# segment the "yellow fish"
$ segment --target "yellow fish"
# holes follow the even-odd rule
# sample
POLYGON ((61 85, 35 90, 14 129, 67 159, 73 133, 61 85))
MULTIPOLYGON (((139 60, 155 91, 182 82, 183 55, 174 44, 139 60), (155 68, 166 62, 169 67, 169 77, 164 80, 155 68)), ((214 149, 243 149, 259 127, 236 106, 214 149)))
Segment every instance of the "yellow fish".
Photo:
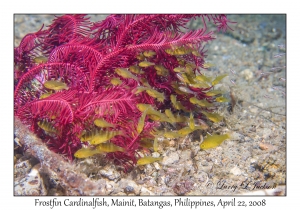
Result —
POLYGON ((122 81, 118 78, 114 78, 110 80, 110 83, 116 86, 122 84, 122 81))
POLYGON ((209 136, 211 135, 207 135, 207 136, 200 145, 200 148, 204 150, 207 149, 209 149, 214 148, 218 146, 225 140, 230 138, 230 135, 229 134, 219 135, 213 134, 215 135, 209 136))
POLYGON ((163 157, 157 157, 159 158, 151 157, 144 157, 137 160, 137 165, 144 165, 149 164, 154 162, 159 161, 163 159, 163 157))
POLYGON ((156 70, 158 75, 163 76, 168 76, 169 72, 168 71, 164 66, 160 65, 154 65, 155 70, 156 70))
POLYGON ((216 101, 221 103, 224 102, 229 102, 229 99, 226 98, 222 96, 219 97, 218 98, 217 96, 216 101))
POLYGON ((170 97, 173 107, 178 110, 182 110, 187 111, 183 106, 181 103, 176 100, 176 96, 175 95, 171 95, 170 97))
POLYGON ((205 68, 210 68, 214 66, 214 64, 210 63, 204 63, 203 66, 205 68))
POLYGON ((143 112, 147 109, 151 110, 149 109, 155 109, 151 106, 153 105, 147 104, 143 104, 139 103, 138 105, 137 103, 137 109, 138 107, 139 111, 143 112))
POLYGON ((56 91, 65 89, 67 90, 68 88, 66 84, 62 82, 58 81, 50 80, 52 81, 46 81, 44 84, 44 85, 47 89, 56 90, 56 91))
POLYGON ((183 128, 179 130, 178 129, 178 134, 182 135, 180 136, 185 136, 194 131, 194 130, 189 127, 185 127, 183 128))
POLYGON ((138 94, 148 89, 148 88, 141 86, 137 87, 137 88, 133 90, 134 94, 138 94))
POLYGON ((187 121, 187 117, 183 116, 178 114, 176 117, 176 122, 186 122, 187 121))
POLYGON ((222 75, 220 75, 215 78, 212 82, 212 84, 213 86, 219 83, 224 77, 229 76, 226 74, 222 75))
POLYGON ((99 151, 108 153, 111 152, 116 152, 118 151, 123 152, 125 151, 124 148, 123 148, 112 143, 102 143, 97 146, 97 150, 99 150, 99 151))
POLYGON ((151 88, 151 87, 148 82, 146 78, 141 78, 140 80, 142 84, 146 87, 151 88))
POLYGON ((198 100, 197 98, 193 97, 192 97, 189 99, 192 104, 194 104, 204 107, 209 107, 214 106, 212 104, 205 100, 198 100))
POLYGON ((172 123, 169 119, 165 114, 158 112, 160 111, 153 110, 149 110, 147 114, 148 114, 149 118, 153 120, 153 121, 166 122, 172 123))
POLYGON ((206 82, 210 83, 212 79, 212 77, 207 77, 204 75, 198 75, 196 76, 196 80, 197 80, 201 82, 206 82))
POLYGON ((141 53, 139 54, 135 57, 139 60, 144 60, 145 58, 143 54, 141 53))
POLYGON ((201 57, 201 55, 197 50, 193 50, 192 53, 194 56, 201 57))
POLYGON ((177 73, 176 76, 181 82, 188 84, 195 84, 195 81, 185 73, 177 73))
POLYGON ((195 125, 194 116, 192 113, 190 113, 189 126, 193 131, 195 129, 195 125))
POLYGON ((158 150, 158 137, 155 137, 153 144, 153 149, 156 153, 158 150))
POLYGON ((189 94, 197 94, 197 93, 191 90, 187 87, 183 86, 179 86, 179 88, 178 89, 183 92, 189 94))
POLYGON ((150 50, 148 51, 143 52, 143 55, 148 58, 150 57, 154 57, 152 56, 156 55, 156 52, 150 50))
POLYGON ((123 135, 124 137, 124 134, 120 131, 106 131, 100 130, 102 131, 97 131, 92 137, 90 141, 90 142, 92 145, 96 145, 102 143, 103 143, 109 140, 115 136, 119 135, 123 135))
POLYGON ((222 120, 223 118, 223 117, 216 113, 210 113, 203 111, 201 112, 210 120, 216 123, 222 120))
POLYGON ((38 124, 38 126, 45 131, 49 133, 57 133, 57 129, 55 128, 54 127, 50 122, 44 121, 40 121, 36 123, 38 124))
POLYGON ((116 68, 115 71, 118 75, 124 78, 129 79, 133 79, 137 81, 139 81, 138 78, 126 69, 124 68, 116 68))
POLYGON ((149 148, 153 147, 153 140, 149 139, 141 139, 140 142, 140 144, 142 147, 149 148))
POLYGON ((144 70, 143 72, 138 66, 130 66, 129 69, 132 73, 139 74, 144 74, 144 70))
POLYGON ((171 49, 166 49, 165 52, 170 55, 174 55, 174 51, 171 49))
POLYGON ((166 116, 169 118, 172 123, 175 123, 176 122, 176 118, 175 117, 170 109, 166 109, 165 112, 166 116))
POLYGON ((183 67, 177 67, 172 70, 175 70, 173 71, 178 73, 185 72, 185 68, 183 67))
POLYGON ((209 85, 208 84, 204 82, 198 81, 197 83, 193 84, 189 84, 189 86, 196 88, 208 88, 211 86, 209 85))
POLYGON ((75 152, 74 156, 77 158, 86 158, 92 156, 96 154, 101 154, 102 152, 96 149, 86 148, 83 148, 79 149, 79 150, 75 152))
POLYGON ((48 97, 53 94, 51 93, 53 92, 47 92, 49 93, 45 93, 40 96, 39 99, 43 99, 48 97))
POLYGON ((138 122, 137 131, 139 135, 142 131, 144 127, 145 122, 145 118, 147 114, 148 109, 146 109, 142 114, 138 122))
POLYGON ((114 127, 116 126, 112 124, 107 122, 105 119, 101 118, 97 119, 95 119, 94 122, 94 124, 98 127, 104 128, 109 127, 114 127))
POLYGON ((179 47, 174 50, 173 51, 173 55, 185 55, 191 53, 191 49, 187 48, 183 46, 179 47))
POLYGON ((163 132, 163 136, 167 138, 171 138, 172 139, 181 137, 181 135, 176 131, 165 131, 167 132, 163 132))
POLYGON ((157 91, 153 89, 147 88, 146 90, 147 94, 154 98, 156 98, 159 102, 163 102, 165 99, 165 98, 164 94, 157 91))
POLYGON ((83 131, 80 136, 81 143, 82 142, 90 141, 92 138, 96 133, 96 131, 94 130, 92 131, 83 131))
POLYGON ((225 92, 218 90, 212 90, 206 93, 207 96, 214 96, 217 95, 222 94, 225 92))
POLYGON ((35 57, 33 60, 33 62, 38 64, 45 63, 48 61, 48 58, 43 56, 38 56, 40 57, 35 57))
POLYGON ((147 67, 155 65, 156 64, 151 62, 145 61, 143 61, 139 63, 139 66, 142 67, 147 67))

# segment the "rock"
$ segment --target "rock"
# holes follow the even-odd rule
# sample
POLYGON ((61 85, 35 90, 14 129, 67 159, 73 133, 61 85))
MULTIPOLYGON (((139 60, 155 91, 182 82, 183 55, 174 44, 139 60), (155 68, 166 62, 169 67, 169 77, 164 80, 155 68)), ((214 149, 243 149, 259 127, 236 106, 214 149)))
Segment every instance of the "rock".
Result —
POLYGON ((252 79, 253 79, 253 73, 250 69, 247 69, 243 70, 240 74, 243 78, 244 76, 244 79, 248 81, 252 79))
POLYGON ((236 166, 234 167, 230 170, 230 174, 231 173, 234 175, 238 176, 242 174, 242 171, 236 166))
POLYGON ((155 195, 153 192, 144 187, 141 187, 141 191, 140 195, 142 196, 143 195, 155 195))
POLYGON ((40 166, 40 164, 37 164, 36 166, 31 169, 30 173, 25 176, 25 178, 18 180, 17 179, 15 180, 14 191, 14 195, 29 195, 36 196, 47 195, 47 191, 44 185, 43 180, 41 177, 39 172, 38 169, 40 166))
POLYGON ((179 161, 179 154, 178 156, 177 152, 173 152, 163 158, 162 163, 161 161, 162 165, 169 165, 175 163, 179 161))
POLYGON ((184 150, 186 151, 182 151, 180 156, 180 160, 182 161, 186 161, 191 159, 191 150, 184 150))
POLYGON ((134 181, 125 179, 121 179, 119 183, 119 188, 123 188, 125 193, 129 194, 134 193, 132 194, 138 195, 140 194, 141 186, 137 185, 134 181))
POLYGON ((99 171, 101 175, 109 179, 110 180, 114 180, 119 178, 120 177, 120 173, 117 171, 113 169, 109 166, 106 166, 106 167, 99 171))

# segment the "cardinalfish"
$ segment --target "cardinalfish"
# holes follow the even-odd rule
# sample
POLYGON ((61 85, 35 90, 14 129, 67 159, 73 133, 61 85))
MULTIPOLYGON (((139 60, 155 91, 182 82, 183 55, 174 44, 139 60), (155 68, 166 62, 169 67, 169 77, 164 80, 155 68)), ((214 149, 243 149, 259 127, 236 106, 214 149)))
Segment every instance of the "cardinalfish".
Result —
POLYGON ((122 83, 122 81, 118 78, 114 78, 110 80, 110 83, 115 86, 123 84, 122 83))
POLYGON ((169 118, 172 123, 173 123, 177 122, 175 117, 170 109, 166 109, 165 112, 166 116, 169 118))
POLYGON ((194 56, 201 57, 201 54, 198 52, 200 51, 194 50, 193 49, 192 53, 194 56))
POLYGON ((146 78, 141 78, 140 80, 142 84, 146 87, 151 88, 151 87, 148 82, 146 78))
POLYGON ((124 148, 123 148, 112 143, 103 143, 99 144, 96 148, 98 148, 96 149, 102 152, 108 153, 113 152, 118 152, 116 151, 123 152, 125 151, 124 148))
POLYGON ((137 109, 138 107, 139 111, 143 112, 147 109, 150 109, 148 110, 153 109, 154 111, 155 108, 149 104, 143 104, 139 103, 138 105, 137 103, 137 109))
POLYGON ((115 71, 118 75, 124 78, 129 79, 133 79, 137 81, 138 82, 139 82, 138 78, 126 69, 124 68, 116 68, 115 71))
POLYGON ((177 131, 179 135, 184 136, 185 136, 194 131, 195 130, 191 129, 188 125, 188 127, 185 127, 177 131))
MULTIPOLYGON (((188 66, 190 64, 186 64, 186 66, 185 70, 186 74, 190 76, 190 78, 195 78, 195 75, 192 67, 188 66)), ((195 82, 194 79, 193 81, 195 82)))
POLYGON ((104 128, 110 127, 114 127, 116 126, 112 124, 107 122, 105 119, 101 118, 97 119, 96 120, 95 118, 94 123, 97 127, 104 128))
POLYGON ((208 82, 209 84, 212 80, 212 77, 207 77, 204 75, 197 75, 196 78, 196 80, 203 82, 208 82))
POLYGON ((207 118, 215 123, 216 123, 222 120, 223 118, 223 117, 216 113, 210 113, 203 111, 202 112, 207 118))
POLYGON ((44 86, 48 89, 49 89, 57 91, 65 89, 68 90, 68 86, 64 83, 59 81, 52 80, 50 81, 46 81, 44 84, 44 86))
POLYGON ((154 98, 156 98, 159 102, 163 102, 165 99, 165 98, 164 94, 157 91, 153 89, 149 88, 146 89, 147 94, 154 98))
POLYGON ((189 94, 195 94, 193 95, 197 94, 197 93, 191 90, 187 87, 183 86, 180 86, 178 89, 183 92, 189 94))
POLYGON ((142 67, 147 67, 155 65, 156 64, 148 61, 143 61, 139 63, 139 66, 142 67))
POLYGON ((172 139, 181 137, 181 135, 176 131, 167 131, 163 132, 163 135, 164 137, 172 139))
POLYGON ((208 88, 211 86, 209 85, 208 84, 204 82, 198 81, 197 83, 193 84, 189 84, 189 86, 196 88, 208 88))
POLYGON ((79 150, 75 152, 74 156, 77 158, 86 158, 94 155, 104 153, 102 152, 97 149, 86 148, 82 148, 80 149, 79 150))
POLYGON ((183 67, 177 67, 173 69, 174 71, 175 72, 180 73, 185 72, 185 68, 183 67))
POLYGON ((167 69, 162 65, 154 65, 155 70, 157 71, 157 75, 162 76, 168 76, 169 73, 167 69))
POLYGON ((83 131, 80 136, 81 143, 82 142, 90 141, 95 134, 96 132, 96 130, 92 130, 94 131, 83 131))
POLYGON ((149 148, 153 147, 153 140, 149 139, 141 139, 140 142, 140 144, 142 147, 149 148))
POLYGON ((230 135, 228 134, 220 135, 214 134, 210 136, 210 135, 207 136, 200 145, 200 148, 204 150, 214 148, 218 146, 225 140, 230 138, 230 135))
POLYGON ((148 109, 147 109, 144 111, 143 112, 138 122, 137 131, 139 135, 142 131, 144 127, 145 122, 145 118, 147 114, 148 109))
POLYGON ((38 56, 40 57, 35 57, 33 60, 33 62, 37 64, 46 63, 48 60, 48 58, 43 56, 38 56))
POLYGON ((159 158, 151 157, 144 157, 137 160, 137 165, 143 165, 150 164, 154 162, 159 161, 163 159, 163 157, 157 157, 159 158))
POLYGON ((39 99, 43 99, 48 97, 54 93, 51 92, 47 92, 49 93, 45 93, 40 96, 39 99))
POLYGON ((203 68, 210 68, 214 66, 214 64, 210 63, 204 63, 203 66, 203 68))
POLYGON ((185 107, 178 101, 176 100, 176 96, 175 95, 171 95, 170 97, 171 101, 172 104, 175 109, 180 110, 187 111, 185 107))
POLYGON ((228 102, 229 102, 229 99, 222 96, 219 97, 218 98, 217 96, 216 101, 221 103, 228 102))
POLYGON ((171 52, 171 55, 177 55, 177 56, 190 54, 192 50, 191 49, 184 46, 180 46, 182 47, 179 47, 175 49, 171 52))
POLYGON ((167 122, 172 123, 166 115, 158 111, 152 109, 148 111, 147 114, 151 120, 156 121, 163 122, 167 122))
POLYGON ((193 130, 195 129, 195 124, 194 117, 193 113, 190 113, 189 123, 189 127, 193 130))
POLYGON ((100 130, 102 131, 97 131, 92 137, 90 141, 90 142, 92 145, 96 145, 102 143, 103 143, 118 135, 120 135, 124 136, 123 132, 121 131, 108 131, 100 130))
POLYGON ((226 74, 222 75, 220 75, 215 78, 212 82, 212 84, 213 86, 219 83, 224 77, 229 76, 226 74))
POLYGON ((189 99, 192 104, 198 105, 202 107, 211 107, 214 105, 205 100, 200 100, 194 97, 192 97, 189 99))
POLYGON ((137 104, 137 109, 138 107, 139 111, 144 112, 147 110, 147 114, 149 117, 151 119, 155 121, 166 122, 170 122, 170 121, 167 116, 160 112, 154 109, 154 107, 153 107, 149 104, 137 104))
POLYGON ((132 73, 139 74, 144 74, 144 70, 143 72, 138 66, 130 66, 129 69, 132 73))
POLYGON ((149 88, 146 87, 140 86, 135 89, 133 91, 134 94, 138 94, 142 92, 147 90, 149 88))
POLYGON ((148 58, 152 57, 157 54, 156 53, 156 52, 150 50, 148 51, 143 52, 143 55, 148 58))
POLYGON ((181 82, 188 84, 195 84, 195 82, 192 77, 189 76, 185 73, 177 73, 176 76, 181 82))
POLYGON ((141 53, 137 55, 136 58, 141 61, 144 60, 145 60, 145 56, 141 53))
POLYGON ((156 136, 153 143, 153 148, 154 152, 157 152, 158 150, 158 137, 156 136))
POLYGON ((214 96, 217 95, 222 94, 225 92, 218 90, 212 90, 206 93, 207 96, 214 96))
POLYGON ((45 131, 49 133, 53 133, 56 134, 58 132, 57 129, 49 122, 44 120, 42 121, 37 122, 38 126, 45 131))

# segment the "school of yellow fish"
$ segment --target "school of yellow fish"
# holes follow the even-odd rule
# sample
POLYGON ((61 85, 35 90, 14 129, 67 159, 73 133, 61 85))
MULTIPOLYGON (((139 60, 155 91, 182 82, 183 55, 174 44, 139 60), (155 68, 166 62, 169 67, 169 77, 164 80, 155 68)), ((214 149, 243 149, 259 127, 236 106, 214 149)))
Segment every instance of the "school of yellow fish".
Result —
MULTIPOLYGON (((207 88, 217 85, 227 74, 221 75, 214 77, 208 77, 203 74, 199 75, 195 75, 195 64, 186 61, 180 57, 191 53, 197 57, 201 56, 199 52, 191 47, 185 46, 177 46, 165 50, 166 53, 177 56, 179 66, 171 70, 166 68, 162 64, 150 62, 149 58, 156 56, 156 52, 151 50, 140 53, 135 57, 139 60, 137 65, 126 68, 115 68, 116 77, 112 78, 109 82, 114 86, 122 85, 122 81, 118 76, 122 78, 135 80, 139 84, 133 93, 137 95, 145 92, 151 97, 162 103, 166 100, 166 95, 154 89, 150 86, 145 78, 139 78, 139 74, 144 74, 147 68, 154 68, 157 75, 164 77, 168 76, 172 70, 176 75, 180 82, 172 82, 172 86, 178 95, 194 95, 189 98, 190 103, 195 105, 208 120, 214 123, 220 122, 224 117, 215 112, 203 111, 215 106, 212 102, 203 99, 201 100, 197 98, 197 93, 190 88, 207 88)), ((158 151, 159 137, 163 137, 169 139, 174 139, 183 137, 197 130, 206 130, 210 127, 202 120, 195 120, 193 110, 189 110, 177 99, 176 95, 171 94, 170 97, 171 104, 175 111, 168 109, 164 110, 164 113, 153 106, 149 104, 137 104, 137 109, 142 113, 138 121, 137 132, 140 135, 143 131, 147 119, 160 122, 167 122, 174 126, 178 123, 182 126, 177 130, 152 131, 153 139, 149 139, 141 138, 140 145, 145 148, 152 148, 156 152, 158 151), (178 114, 183 112, 186 114, 178 114)), ((114 124, 107 122, 104 118, 94 119, 95 129, 83 131, 80 136, 81 142, 89 142, 88 146, 80 149, 73 155, 77 158, 85 158, 99 154, 113 152, 123 152, 127 150, 110 142, 111 139, 119 135, 124 136, 123 132, 116 130, 106 130, 106 128, 115 128, 114 124)), ((230 138, 229 134, 219 135, 215 134, 211 135, 207 134, 206 138, 200 143, 200 148, 204 150, 213 148, 218 146, 225 140, 230 138)), ((44 83, 44 88, 51 90, 41 95, 40 99, 48 98, 53 93, 50 91, 59 91, 68 88, 67 84, 61 81, 50 80, 44 83)), ((215 102, 223 103, 230 101, 223 96, 224 91, 211 89, 205 92, 206 96, 213 97, 215 102)), ((57 129, 50 123, 45 121, 39 121, 38 126, 46 132, 51 133, 57 133, 57 129)), ((149 164, 162 159, 162 157, 157 158, 146 156, 137 160, 137 165, 142 165, 149 164)), ((37 57, 33 61, 38 64, 47 62, 47 58, 41 57, 37 57)), ((202 68, 209 68, 215 65, 209 63, 204 63, 202 68)))

